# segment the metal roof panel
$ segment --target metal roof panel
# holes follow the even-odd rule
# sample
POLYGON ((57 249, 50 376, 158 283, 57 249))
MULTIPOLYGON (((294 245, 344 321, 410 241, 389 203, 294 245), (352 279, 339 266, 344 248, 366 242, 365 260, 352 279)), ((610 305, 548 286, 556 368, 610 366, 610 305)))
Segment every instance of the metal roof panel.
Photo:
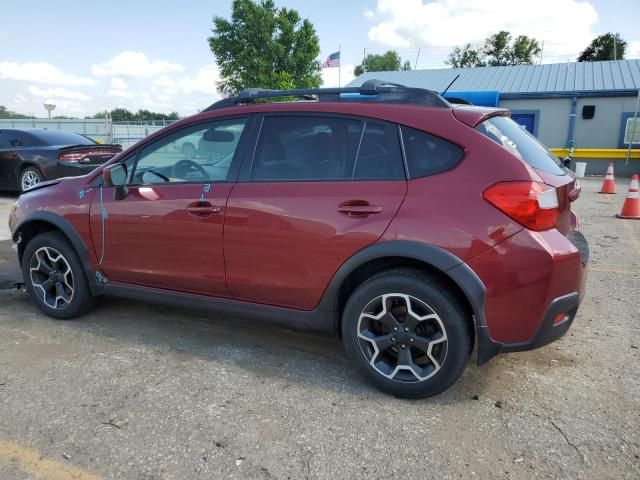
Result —
POLYGON ((403 84, 408 86, 427 88, 441 92, 457 75, 461 75, 451 88, 456 90, 473 91, 492 91, 497 90, 503 93, 558 93, 629 90, 640 88, 640 59, 628 60, 593 62, 575 62, 535 65, 463 68, 448 68, 424 70, 384 72, 367 72, 350 82, 348 86, 358 86, 368 79, 377 78, 403 84))

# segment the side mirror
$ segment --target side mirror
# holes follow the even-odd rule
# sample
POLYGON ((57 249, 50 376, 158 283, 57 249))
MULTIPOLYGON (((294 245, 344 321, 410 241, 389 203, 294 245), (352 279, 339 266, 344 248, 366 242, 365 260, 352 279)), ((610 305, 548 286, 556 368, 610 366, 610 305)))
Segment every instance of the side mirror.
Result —
POLYGON ((114 187, 114 200, 122 200, 127 196, 128 190, 126 186, 127 180, 127 167, 123 164, 114 164, 103 169, 104 187, 114 187))
POLYGON ((563 165, 568 168, 570 167, 571 163, 571 158, 569 157, 564 157, 562 160, 563 165))

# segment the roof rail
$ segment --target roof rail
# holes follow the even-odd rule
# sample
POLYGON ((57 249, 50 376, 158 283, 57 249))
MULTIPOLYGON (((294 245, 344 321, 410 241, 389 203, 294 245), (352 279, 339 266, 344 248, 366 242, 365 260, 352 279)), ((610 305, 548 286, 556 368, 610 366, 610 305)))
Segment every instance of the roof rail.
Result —
POLYGON ((261 99, 293 97, 307 101, 331 102, 350 101, 363 101, 381 103, 412 104, 435 107, 450 108, 450 104, 436 92, 430 90, 410 87, 377 79, 372 79, 365 82, 359 87, 331 88, 280 90, 252 88, 243 90, 236 95, 219 101, 206 108, 204 112, 240 105, 257 103, 261 99))

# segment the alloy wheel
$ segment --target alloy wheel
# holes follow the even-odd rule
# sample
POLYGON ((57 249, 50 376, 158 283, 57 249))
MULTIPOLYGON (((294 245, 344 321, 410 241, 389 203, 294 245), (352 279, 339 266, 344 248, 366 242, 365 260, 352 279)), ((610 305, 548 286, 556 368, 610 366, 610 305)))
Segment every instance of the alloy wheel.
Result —
POLYGON ((380 374, 390 379, 405 383, 421 382, 431 377, 439 371, 445 360, 447 352, 447 333, 442 321, 436 312, 428 305, 415 297, 400 293, 388 293, 375 298, 368 303, 361 313, 358 321, 357 332, 361 351, 371 366, 380 374))
POLYGON ((32 169, 27 169, 21 176, 21 183, 22 191, 25 191, 41 182, 41 179, 38 173, 32 169))
POLYGON ((45 304, 49 307, 55 309, 62 309, 68 306, 73 299, 74 291, 74 278, 73 273, 69 264, 65 257, 58 251, 51 247, 42 247, 34 252, 30 260, 29 270, 31 282, 35 291, 45 304))

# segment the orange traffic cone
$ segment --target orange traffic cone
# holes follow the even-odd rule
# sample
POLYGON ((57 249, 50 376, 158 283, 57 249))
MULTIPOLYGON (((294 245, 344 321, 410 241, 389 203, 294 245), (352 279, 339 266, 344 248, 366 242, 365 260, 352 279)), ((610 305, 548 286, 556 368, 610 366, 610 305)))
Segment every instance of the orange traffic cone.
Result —
POLYGON ((638 176, 639 175, 635 174, 632 177, 631 183, 624 203, 622 209, 621 213, 616 215, 618 218, 627 219, 640 219, 640 198, 638 176))
POLYGON ((615 186, 614 173, 613 162, 610 162, 607 171, 603 184, 599 193, 611 194, 615 194, 615 186))

